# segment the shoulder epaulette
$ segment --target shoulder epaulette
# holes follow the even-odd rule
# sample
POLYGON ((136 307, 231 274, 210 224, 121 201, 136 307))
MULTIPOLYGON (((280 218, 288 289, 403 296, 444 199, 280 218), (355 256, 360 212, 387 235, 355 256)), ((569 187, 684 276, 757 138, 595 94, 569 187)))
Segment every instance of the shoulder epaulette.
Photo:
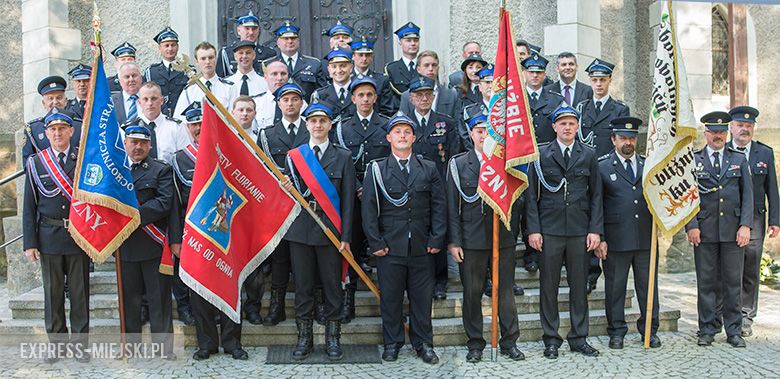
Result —
POLYGON ((163 160, 157 158, 153 158, 154 161, 165 165, 165 166, 169 166, 171 165, 167 162, 163 160))
POLYGON ((332 146, 340 150, 342 150, 350 153, 351 155, 351 150, 350 150, 347 148, 337 144, 333 143, 332 146))
POLYGON ((305 55, 301 55, 302 58, 306 58, 315 60, 319 62, 320 60, 317 58, 311 56, 305 55))
POLYGON ((773 150, 774 149, 770 146, 762 142, 757 140, 752 140, 758 145, 760 145, 767 148, 771 150, 773 150))
POLYGON ((615 99, 613 98, 614 101, 619 104, 624 106, 628 106, 627 105, 623 100, 615 99))
POLYGON ((732 152, 739 153, 744 155, 746 153, 743 151, 737 150, 736 148, 728 146, 727 149, 732 152))
POLYGON ((174 117, 168 116, 166 114, 166 119, 170 121, 176 122, 178 124, 182 122, 180 119, 172 118, 174 117))
POLYGON ((454 159, 461 156, 464 156, 470 152, 471 151, 466 151, 453 155, 451 159, 454 159))
POLYGON ((224 78, 218 78, 218 80, 227 85, 231 86, 235 83, 224 78))
POLYGON ((603 155, 599 157, 598 156, 598 161, 601 161, 609 158, 611 154, 612 153, 608 153, 603 155))
POLYGON ((44 117, 39 117, 34 119, 33 119, 29 121, 26 123, 28 126, 34 123, 43 121, 44 119, 44 117))

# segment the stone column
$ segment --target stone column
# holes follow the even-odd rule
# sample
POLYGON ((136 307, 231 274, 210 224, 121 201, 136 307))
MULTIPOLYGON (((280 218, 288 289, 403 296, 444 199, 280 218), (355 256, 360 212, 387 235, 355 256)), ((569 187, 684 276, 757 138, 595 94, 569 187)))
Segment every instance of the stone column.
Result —
POLYGON ((203 41, 210 41, 213 45, 218 39, 218 23, 216 22, 218 9, 216 0, 170 0, 170 25, 179 35, 180 41, 180 54, 185 54, 189 55, 194 65, 194 57, 193 52, 196 45, 203 41))
MULTIPOLYGON (((576 55, 579 66, 578 79, 588 78, 584 70, 593 59, 601 57, 601 7, 600 0, 557 0, 557 24, 544 27, 544 39, 543 54, 548 57, 555 56, 564 51, 568 51, 576 55)), ((555 61, 551 58, 551 66, 555 66, 555 61)))
MULTIPOLYGON (((392 16, 389 25, 391 33, 399 27, 409 21, 413 22, 421 28, 420 51, 427 50, 435 50, 439 55, 440 67, 439 74, 440 80, 445 81, 451 70, 448 57, 451 31, 450 24, 450 18, 451 4, 450 0, 439 0, 428 3, 424 6, 419 1, 407 0, 393 0, 392 16)), ((397 38, 393 33, 394 53, 392 60, 400 59, 401 53, 400 48, 397 43, 397 38)))
MULTIPOLYGON (((69 61, 78 61, 81 57, 81 33, 78 29, 69 28, 68 21, 69 0, 22 0, 22 57, 24 112, 25 121, 44 115, 44 111, 37 90, 37 85, 42 78, 52 75, 59 75, 65 77, 68 70, 69 61)), ((20 241, 6 247, 8 262, 8 287, 10 296, 15 296, 41 285, 39 264, 28 261, 22 252, 22 245, 20 241)), ((9 240, 21 234, 21 216, 15 216, 3 219, 5 238, 9 240)), ((22 209, 23 177, 17 181, 17 203, 20 214, 22 209)), ((21 145, 21 134, 17 132, 17 144, 21 145)), ((21 167, 21 160, 17 157, 18 166, 21 167)))

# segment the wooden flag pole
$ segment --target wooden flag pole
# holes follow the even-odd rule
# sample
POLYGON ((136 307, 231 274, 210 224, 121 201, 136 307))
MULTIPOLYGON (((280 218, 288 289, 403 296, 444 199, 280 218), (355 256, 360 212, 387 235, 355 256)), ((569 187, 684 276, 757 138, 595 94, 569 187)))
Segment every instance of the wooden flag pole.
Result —
POLYGON ((653 309, 655 284, 657 252, 658 245, 657 240, 657 225, 655 220, 652 225, 650 257, 650 266, 648 280, 648 290, 645 316, 644 349, 650 349, 650 342, 651 328, 653 317, 653 309))
POLYGON ((492 266, 491 264, 492 287, 491 310, 492 310, 491 321, 491 333, 492 361, 497 361, 498 355, 497 343, 498 341, 498 306, 499 274, 499 230, 500 224, 498 215, 494 212, 493 217, 492 242, 492 266))
POLYGON ((125 345, 127 341, 126 334, 126 328, 124 303, 123 283, 121 265, 121 252, 118 248, 115 253, 115 267, 117 282, 118 305, 119 309, 120 332, 121 348, 121 357, 126 362, 128 358, 125 353, 126 349, 125 345))
MULTIPOLYGON (((250 146, 253 153, 262 160, 268 169, 269 168, 279 182, 283 181, 287 178, 277 167, 274 161, 263 152, 254 139, 239 125, 235 119, 211 92, 199 78, 197 74, 189 65, 187 56, 183 55, 182 59, 174 63, 174 68, 185 73, 190 79, 189 84, 197 84, 204 93, 210 102, 216 107, 217 111, 225 117, 228 121, 227 125, 240 135, 245 142, 250 146)), ((288 191, 310 215, 337 249, 342 256, 370 289, 378 300, 381 296, 379 290, 373 282, 354 259, 351 253, 340 249, 341 242, 338 238, 322 221, 309 206, 309 202, 293 187, 292 191, 288 191)))

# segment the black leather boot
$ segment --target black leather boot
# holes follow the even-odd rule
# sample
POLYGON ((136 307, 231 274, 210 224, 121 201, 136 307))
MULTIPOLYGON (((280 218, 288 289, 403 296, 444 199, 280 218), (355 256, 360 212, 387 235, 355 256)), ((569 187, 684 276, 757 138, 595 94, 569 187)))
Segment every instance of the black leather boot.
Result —
POLYGON ((263 325, 270 326, 274 326, 281 322, 286 320, 285 303, 285 289, 274 289, 271 293, 271 297, 268 314, 266 316, 263 321, 263 325))
POLYGON ((325 313, 324 296, 322 289, 315 289, 315 297, 314 295, 315 303, 315 311, 314 318, 317 323, 324 326, 326 323, 325 313))
POLYGON ((337 320, 331 320, 327 321, 326 332, 326 351, 327 355, 330 360, 340 360, 343 358, 343 354, 342 349, 340 344, 341 326, 341 322, 337 320))
POLYGON ((341 323, 348 323, 355 318, 355 292, 356 292, 354 288, 347 287, 344 291, 344 294, 342 307, 342 311, 340 315, 341 323))
POLYGON ((297 360, 302 360, 307 358, 313 350, 313 320, 296 319, 296 325, 298 333, 298 340, 295 348, 292 354, 292 359, 297 360))

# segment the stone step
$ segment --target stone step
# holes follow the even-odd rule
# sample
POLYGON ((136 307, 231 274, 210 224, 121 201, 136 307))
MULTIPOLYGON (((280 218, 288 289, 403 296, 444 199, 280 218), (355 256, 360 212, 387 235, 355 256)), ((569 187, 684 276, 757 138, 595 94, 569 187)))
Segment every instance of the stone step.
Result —
MULTIPOLYGON (((44 315, 44 302, 42 286, 8 301, 11 310, 13 319, 42 319, 44 315)), ((109 318, 119 318, 117 294, 113 294, 91 294, 90 299, 90 314, 92 319, 109 318)), ((463 296, 462 292, 449 292, 446 300, 437 300, 433 302, 432 317, 436 319, 451 318, 460 318, 462 314, 463 296)), ((372 293, 365 291, 358 291, 356 295, 356 317, 376 317, 380 316, 379 303, 372 293)), ((539 313, 539 289, 528 289, 523 296, 516 296, 516 302, 519 314, 539 313)), ((604 292, 600 290, 595 290, 588 296, 589 309, 604 309, 604 292)), ((569 288, 561 288, 558 298, 559 311, 568 310, 569 288)), ((289 318, 294 316, 294 294, 288 293, 285 299, 285 311, 289 318)), ((491 299, 483 295, 482 300, 483 315, 490 313, 491 299)), ((267 292, 262 302, 261 314, 266 314, 270 301, 270 296, 267 292)), ((634 295, 634 290, 628 290, 625 304, 629 308, 634 295)), ((173 300, 174 318, 179 317, 176 311, 176 302, 173 300)), ((70 302, 66 300, 65 308, 69 309, 70 302)))
MULTIPOLYGON (((102 270, 104 264, 96 266, 95 272, 90 273, 90 288, 92 294, 115 294, 117 290, 116 287, 116 275, 113 269, 113 263, 110 264, 111 270, 102 270)), ((525 289, 532 289, 539 288, 538 272, 532 273, 527 272, 524 268, 518 266, 515 271, 515 283, 521 286, 525 289)), ((463 287, 459 275, 449 274, 448 291, 462 292, 463 287)), ((566 276, 566 270, 562 269, 561 281, 560 285, 563 287, 567 285, 566 276)), ((367 291, 368 287, 361 281, 358 285, 358 289, 367 291)), ((369 275, 376 284, 378 284, 375 270, 369 275)), ((294 286, 292 282, 288 287, 288 292, 294 292, 294 286)), ((270 288, 270 275, 266 280, 266 288, 270 288)))
MULTIPOLYGON (((254 325, 244 322, 242 326, 242 344, 246 346, 294 345, 297 335, 294 320, 288 320, 272 327, 254 325)), ((381 317, 362 317, 342 326, 342 335, 341 342, 345 344, 382 344, 381 317)), ((0 322, 0 332, 8 342, 42 342, 47 340, 42 319, 13 319, 0 322)), ((433 319, 434 346, 465 346, 466 339, 460 318, 433 319)), ((538 314, 518 315, 520 334, 519 341, 539 341, 543 334, 538 314)), ((589 336, 602 336, 607 334, 607 321, 603 310, 591 310, 589 322, 589 336)), ((90 323, 92 334, 119 334, 119 321, 115 319, 92 319, 90 323)), ((660 331, 677 331, 681 311, 662 308, 660 314, 660 331)), ((186 346, 196 346, 197 342, 195 328, 176 322, 174 326, 175 340, 183 341, 186 346)), ((640 314, 638 306, 626 309, 626 319, 630 333, 636 332, 635 324, 640 314)), ((565 336, 570 325, 569 312, 561 312, 559 335, 565 336)), ((315 324, 315 343, 321 346, 324 342, 324 327, 315 324)), ((485 340, 490 341, 490 317, 484 317, 485 340)), ((148 334, 149 326, 145 324, 143 332, 148 334)))

